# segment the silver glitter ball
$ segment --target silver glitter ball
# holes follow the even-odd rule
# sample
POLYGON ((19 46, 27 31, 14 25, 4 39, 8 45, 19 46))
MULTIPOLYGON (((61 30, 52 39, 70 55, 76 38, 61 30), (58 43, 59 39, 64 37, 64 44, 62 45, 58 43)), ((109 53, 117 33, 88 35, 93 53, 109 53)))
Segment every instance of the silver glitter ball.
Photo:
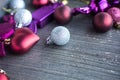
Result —
POLYGON ((25 4, 24 0, 11 0, 10 3, 10 8, 14 9, 18 9, 25 8, 25 4))
POLYGON ((16 27, 20 28, 24 26, 27 26, 31 23, 32 19, 32 15, 30 11, 26 9, 22 9, 18 10, 15 14, 14 18, 16 23, 16 27))
POLYGON ((70 34, 69 30, 65 27, 61 26, 57 26, 59 27, 54 28, 51 33, 49 37, 47 39, 47 44, 52 44, 53 43, 57 45, 64 45, 68 43, 70 39, 70 34))

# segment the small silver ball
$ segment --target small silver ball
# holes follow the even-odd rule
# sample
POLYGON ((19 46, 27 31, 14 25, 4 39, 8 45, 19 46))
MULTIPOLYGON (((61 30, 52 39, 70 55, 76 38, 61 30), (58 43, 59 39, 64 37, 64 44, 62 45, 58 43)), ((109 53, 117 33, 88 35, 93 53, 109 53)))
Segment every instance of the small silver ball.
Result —
POLYGON ((10 3, 10 8, 14 9, 18 9, 25 8, 25 4, 24 0, 11 0, 10 3))
POLYGON ((47 40, 47 44, 50 44, 52 42, 56 44, 57 45, 64 45, 68 43, 70 39, 70 34, 69 30, 65 27, 61 26, 57 26, 59 27, 54 28, 51 33, 48 39, 47 40))
POLYGON ((14 18, 17 25, 26 26, 27 26, 31 23, 32 19, 32 15, 30 11, 26 9, 22 9, 18 10, 15 14, 14 18))

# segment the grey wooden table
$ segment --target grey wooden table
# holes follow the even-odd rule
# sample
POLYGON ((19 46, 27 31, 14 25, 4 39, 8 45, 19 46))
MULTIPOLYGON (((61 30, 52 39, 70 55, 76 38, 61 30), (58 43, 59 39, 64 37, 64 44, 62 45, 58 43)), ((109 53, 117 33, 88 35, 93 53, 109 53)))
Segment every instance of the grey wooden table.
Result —
MULTIPOLYGON (((71 36, 70 42, 67 45, 63 46, 54 46, 56 45, 47 46, 44 44, 46 39, 54 27, 58 26, 55 21, 54 21, 47 25, 42 29, 39 29, 38 34, 41 38, 39 42, 26 54, 21 56, 15 56, 10 53, 8 53, 6 57, 2 58, 0 58, 0 68, 5 69, 8 74, 10 78, 10 80, 120 80, 120 30, 112 29, 108 32, 103 34, 97 33, 94 31, 92 23, 92 17, 87 15, 77 15, 79 16, 75 16, 72 20, 66 27, 70 30, 71 36)), ((72 8, 73 7, 83 6, 86 5, 76 0, 69 0, 69 4, 72 8)), ((30 0, 26 0, 27 5, 27 9, 31 10, 31 11, 35 10, 30 5, 30 0)))

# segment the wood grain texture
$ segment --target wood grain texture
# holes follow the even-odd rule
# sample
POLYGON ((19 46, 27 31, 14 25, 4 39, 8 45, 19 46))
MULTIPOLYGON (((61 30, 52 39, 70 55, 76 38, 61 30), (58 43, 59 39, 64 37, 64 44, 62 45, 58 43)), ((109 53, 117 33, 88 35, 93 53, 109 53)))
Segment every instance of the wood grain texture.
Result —
MULTIPOLYGON (((67 45, 63 46, 57 46, 53 45, 49 46, 45 45, 45 41, 46 39, 49 35, 51 31, 54 27, 58 26, 55 21, 54 21, 47 25, 42 29, 39 29, 38 34, 41 38, 41 39, 27 54, 20 56, 15 56, 11 54, 13 53, 8 53, 6 57, 2 58, 0 58, 0 68, 5 69, 8 74, 11 80, 120 80, 120 31, 113 28, 108 32, 103 34, 97 33, 94 30, 92 24, 92 18, 94 17, 87 15, 80 15, 73 17, 72 21, 67 25, 64 25, 70 30, 71 36, 70 42, 67 45)), ((72 7, 76 7, 83 6, 86 5, 77 0, 69 0, 69 5, 72 7)), ((34 10, 30 3, 31 0, 26 0, 27 5, 27 9, 34 11, 34 10)))

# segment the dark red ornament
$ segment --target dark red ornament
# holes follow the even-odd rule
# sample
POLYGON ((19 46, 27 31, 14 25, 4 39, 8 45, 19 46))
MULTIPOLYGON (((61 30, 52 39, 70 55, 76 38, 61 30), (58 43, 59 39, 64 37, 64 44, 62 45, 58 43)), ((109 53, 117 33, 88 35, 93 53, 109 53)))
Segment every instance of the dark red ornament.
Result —
POLYGON ((39 36, 38 36, 31 31, 30 29, 26 28, 20 28, 16 30, 12 39, 11 43, 11 47, 13 51, 14 52, 20 54, 22 54, 30 50, 39 40, 40 39, 39 36))
POLYGON ((49 1, 47 0, 33 0, 33 5, 37 7, 38 6, 40 6, 48 4, 49 1))
POLYGON ((108 13, 104 12, 99 12, 101 13, 96 14, 93 21, 94 26, 97 31, 102 32, 107 32, 110 28, 111 30, 111 28, 113 24, 113 19, 112 18, 108 13))
POLYGON ((71 8, 68 6, 60 6, 57 8, 56 9, 54 13, 54 17, 57 22, 57 23, 62 24, 66 24, 70 21, 72 16, 71 15, 71 8))

